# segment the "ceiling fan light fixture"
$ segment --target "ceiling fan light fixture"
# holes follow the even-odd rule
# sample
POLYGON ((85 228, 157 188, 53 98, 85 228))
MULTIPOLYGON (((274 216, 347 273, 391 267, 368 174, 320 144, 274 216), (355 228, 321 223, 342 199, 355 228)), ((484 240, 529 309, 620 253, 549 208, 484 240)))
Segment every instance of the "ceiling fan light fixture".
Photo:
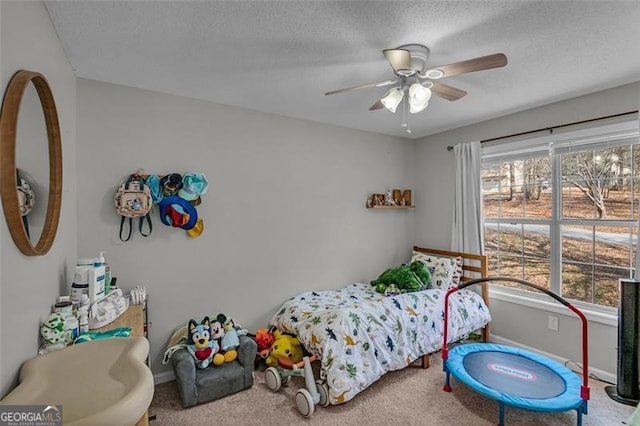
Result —
POLYGON ((431 97, 431 90, 425 87, 418 83, 415 83, 409 87, 408 99, 409 101, 410 113, 417 113, 422 111, 426 108, 431 97))
POLYGON ((431 90, 418 83, 415 83, 409 87, 409 96, 411 100, 418 102, 428 102, 431 96, 431 90))
POLYGON ((404 96, 404 92, 398 87, 397 87, 388 91, 386 95, 379 101, 384 105, 386 109, 393 113, 395 113, 398 106, 401 102, 404 96))

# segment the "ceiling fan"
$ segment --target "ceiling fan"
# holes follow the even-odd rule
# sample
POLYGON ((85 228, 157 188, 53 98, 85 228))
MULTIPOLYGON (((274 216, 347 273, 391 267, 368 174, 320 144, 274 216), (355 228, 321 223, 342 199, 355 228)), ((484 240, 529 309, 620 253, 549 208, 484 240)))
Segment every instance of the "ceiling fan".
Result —
POLYGON ((332 95, 348 91, 375 87, 396 86, 387 91, 385 95, 368 109, 373 111, 385 108, 394 113, 404 99, 402 127, 406 128, 407 133, 412 133, 409 128, 407 111, 414 114, 424 110, 427 106, 432 94, 450 101, 455 101, 466 95, 466 91, 442 83, 436 80, 448 77, 478 71, 503 67, 507 64, 507 58, 503 53, 499 53, 458 62, 432 68, 426 67, 430 52, 426 46, 419 44, 406 44, 393 49, 383 49, 383 55, 390 64, 395 74, 395 79, 354 86, 326 92, 325 95, 332 95))

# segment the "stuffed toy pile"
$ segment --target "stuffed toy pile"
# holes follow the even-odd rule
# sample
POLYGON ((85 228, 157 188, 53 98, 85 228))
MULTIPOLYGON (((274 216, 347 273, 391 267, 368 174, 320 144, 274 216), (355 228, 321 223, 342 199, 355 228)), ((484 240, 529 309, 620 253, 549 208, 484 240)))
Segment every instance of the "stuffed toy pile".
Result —
POLYGON ((220 365, 227 362, 231 362, 237 359, 237 349, 240 343, 238 331, 235 324, 231 318, 227 318, 224 314, 219 314, 212 322, 209 317, 204 317, 200 325, 194 320, 190 318, 187 329, 188 334, 187 349, 193 356, 197 367, 202 369, 206 368, 211 364, 216 365, 220 365))
POLYGON ((389 268, 380 275, 378 279, 371 281, 370 285, 375 286, 375 290, 379 293, 389 295, 398 291, 401 293, 419 291, 427 288, 430 282, 431 274, 426 265, 421 261, 415 261, 407 265, 400 265, 389 268))

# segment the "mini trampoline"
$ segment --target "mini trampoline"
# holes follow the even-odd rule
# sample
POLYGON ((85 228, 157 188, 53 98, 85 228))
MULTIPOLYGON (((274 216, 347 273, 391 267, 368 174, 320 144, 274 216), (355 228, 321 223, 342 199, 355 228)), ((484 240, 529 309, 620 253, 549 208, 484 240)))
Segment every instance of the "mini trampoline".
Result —
POLYGON ((577 413, 577 425, 582 426, 582 414, 587 414, 587 401, 589 397, 587 357, 587 321, 583 314, 563 298, 543 288, 524 280, 505 277, 489 277, 468 281, 448 291, 445 298, 444 320, 443 367, 446 374, 444 390, 451 393, 450 374, 475 391, 499 402, 499 425, 504 425, 504 407, 507 405, 533 411, 552 412, 561 412, 575 409, 577 413), (549 295, 573 311, 583 320, 583 356, 584 374, 583 381, 573 372, 564 366, 539 354, 526 350, 497 344, 483 343, 460 344, 449 351, 447 347, 448 315, 448 300, 450 295, 468 286, 488 281, 510 281, 532 287, 549 295))

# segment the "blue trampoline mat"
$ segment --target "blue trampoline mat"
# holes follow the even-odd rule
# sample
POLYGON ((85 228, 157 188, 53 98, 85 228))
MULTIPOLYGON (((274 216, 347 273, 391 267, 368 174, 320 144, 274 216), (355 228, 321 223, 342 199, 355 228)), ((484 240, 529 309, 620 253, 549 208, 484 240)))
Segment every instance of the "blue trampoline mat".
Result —
POLYGON ((456 346, 449 351, 449 357, 444 367, 457 379, 482 394, 505 404, 534 411, 559 412, 578 408, 583 402, 580 395, 581 379, 569 369, 554 361, 530 351, 497 344, 474 343, 456 346))

